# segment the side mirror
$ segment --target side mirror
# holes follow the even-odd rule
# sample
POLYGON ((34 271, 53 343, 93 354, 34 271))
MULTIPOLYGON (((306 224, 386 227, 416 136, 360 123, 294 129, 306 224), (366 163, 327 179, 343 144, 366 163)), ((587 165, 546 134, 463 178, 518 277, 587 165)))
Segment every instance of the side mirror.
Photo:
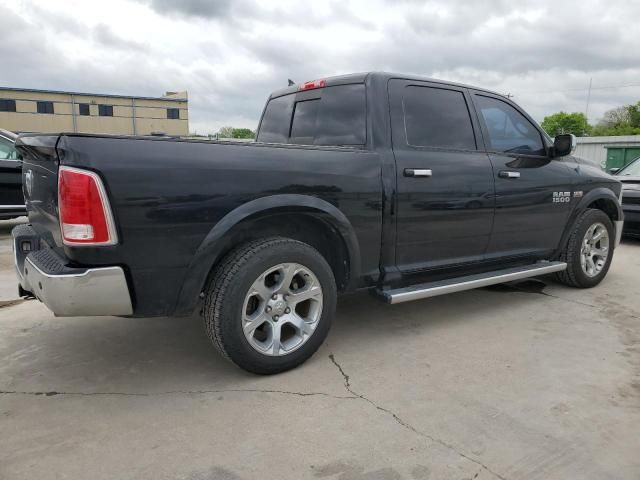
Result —
POLYGON ((613 175, 617 174, 621 169, 616 167, 617 168, 610 168, 609 171, 610 174, 613 175))
POLYGON ((568 155, 575 149, 577 143, 576 138, 573 134, 562 134, 556 136, 554 140, 553 153, 553 157, 560 157, 568 155))

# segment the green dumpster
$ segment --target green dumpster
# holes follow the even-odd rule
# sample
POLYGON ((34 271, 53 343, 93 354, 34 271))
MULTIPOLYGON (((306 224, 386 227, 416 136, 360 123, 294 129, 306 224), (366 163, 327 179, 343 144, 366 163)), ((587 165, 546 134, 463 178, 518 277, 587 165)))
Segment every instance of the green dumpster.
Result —
POLYGON ((623 167, 640 156, 640 147, 633 146, 635 147, 607 147, 606 166, 606 172, 613 168, 621 168, 623 167))

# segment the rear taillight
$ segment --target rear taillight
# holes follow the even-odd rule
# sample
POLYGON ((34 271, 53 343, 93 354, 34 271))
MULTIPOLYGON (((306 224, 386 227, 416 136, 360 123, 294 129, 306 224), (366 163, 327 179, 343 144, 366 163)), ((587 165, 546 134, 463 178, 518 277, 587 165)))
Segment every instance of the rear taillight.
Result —
POLYGON ((58 200, 60 224, 64 243, 68 245, 112 245, 117 243, 117 237, 107 196, 102 182, 99 176, 92 172, 65 166, 61 166, 58 173, 58 200))

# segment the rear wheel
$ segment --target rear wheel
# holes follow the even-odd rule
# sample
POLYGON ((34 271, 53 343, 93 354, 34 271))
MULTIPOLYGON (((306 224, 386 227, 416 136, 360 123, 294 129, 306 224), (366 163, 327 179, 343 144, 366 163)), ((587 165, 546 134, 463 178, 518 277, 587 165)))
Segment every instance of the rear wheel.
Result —
POLYGON ((307 360, 318 348, 326 337, 335 311, 336 299, 336 288, 333 272, 322 255, 309 245, 295 240, 277 237, 252 242, 244 245, 229 254, 218 267, 207 289, 203 315, 208 336, 222 354, 243 369, 260 374, 273 374, 293 368, 307 360))
POLYGON ((589 209, 578 218, 574 225, 566 246, 561 256, 561 260, 567 262, 567 269, 556 274, 556 278, 561 282, 568 285, 581 288, 588 288, 599 284, 606 275, 612 260, 615 234, 613 225, 609 217, 602 210, 589 209))

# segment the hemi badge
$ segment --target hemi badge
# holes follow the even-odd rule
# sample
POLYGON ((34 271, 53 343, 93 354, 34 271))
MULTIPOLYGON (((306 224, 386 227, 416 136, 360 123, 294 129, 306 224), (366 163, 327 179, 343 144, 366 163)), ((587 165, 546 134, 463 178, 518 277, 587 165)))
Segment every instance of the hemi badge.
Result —
POLYGON ((583 191, 574 191, 573 197, 575 198, 579 198, 583 196, 583 191))

